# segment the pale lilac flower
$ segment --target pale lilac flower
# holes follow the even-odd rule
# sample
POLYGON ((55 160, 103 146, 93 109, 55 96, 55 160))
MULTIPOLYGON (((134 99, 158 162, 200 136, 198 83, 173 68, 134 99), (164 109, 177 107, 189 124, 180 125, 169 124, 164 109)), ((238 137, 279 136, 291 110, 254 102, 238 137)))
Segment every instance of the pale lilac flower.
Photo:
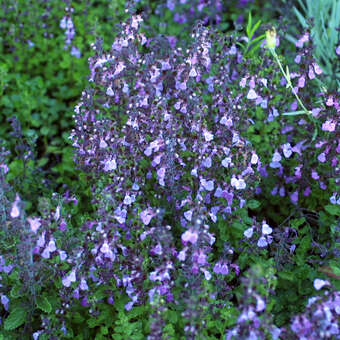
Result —
POLYGON ((63 286, 68 287, 70 287, 71 283, 76 281, 76 275, 74 269, 70 274, 62 279, 62 282, 63 286))
POLYGON ((38 218, 33 218, 29 217, 28 216, 27 221, 30 225, 31 230, 32 230, 35 234, 41 225, 40 219, 38 218))
POLYGON ((47 246, 42 253, 41 256, 46 259, 49 259, 50 257, 50 252, 47 246))
POLYGON ((44 246, 45 242, 45 230, 39 237, 37 241, 37 246, 41 248, 42 247, 44 246))
POLYGON ((226 158, 222 160, 221 165, 226 168, 228 168, 231 164, 232 162, 231 157, 226 157, 226 158))
POLYGON ((180 251, 177 257, 180 261, 185 261, 186 257, 186 252, 187 248, 184 248, 184 249, 180 251))
POLYGON ((79 287, 81 290, 88 290, 89 288, 85 279, 83 278, 82 277, 79 287))
POLYGON ((12 205, 10 214, 12 218, 16 218, 19 217, 20 213, 20 210, 18 205, 21 200, 20 199, 19 195, 17 193, 16 196, 15 200, 12 205))
POLYGON ((183 242, 192 242, 190 243, 194 244, 196 243, 198 239, 198 235, 197 232, 193 231, 191 230, 193 229, 189 229, 182 234, 181 238, 183 242))
POLYGON ((190 70, 189 77, 196 77, 197 76, 197 72, 196 72, 195 68, 193 68, 190 70))
POLYGON ((318 278, 314 280, 313 285, 316 290, 319 290, 323 288, 324 286, 329 285, 329 282, 321 279, 319 279, 318 278))
POLYGON ((318 75, 322 74, 323 72, 319 65, 315 63, 313 63, 315 73, 318 75))
POLYGON ((60 217, 60 206, 58 205, 56 209, 54 217, 55 221, 59 221, 58 220, 60 217))
POLYGON ((10 300, 9 299, 6 295, 1 294, 1 302, 4 307, 6 311, 8 311, 9 305, 10 300))
POLYGON ((294 204, 297 204, 298 200, 298 191, 296 191, 294 192, 290 195, 291 202, 294 204))
POLYGON ((324 131, 334 132, 335 131, 336 123, 330 120, 327 120, 327 121, 323 123, 322 128, 323 132, 324 131))
POLYGON ((253 231, 254 231, 252 227, 248 228, 247 230, 245 230, 243 234, 244 234, 244 236, 248 238, 248 239, 252 237, 253 233, 253 231))
POLYGON ((6 174, 7 174, 9 170, 8 166, 6 164, 0 163, 0 169, 3 169, 5 175, 6 174))
POLYGON ((210 280, 212 276, 211 277, 211 273, 207 270, 203 268, 201 268, 201 272, 202 270, 205 276, 205 278, 208 282, 210 280))
POLYGON ((99 147, 102 148, 106 148, 108 145, 104 139, 102 138, 101 137, 99 147))
POLYGON ((243 88, 247 85, 246 84, 247 79, 245 76, 244 79, 243 77, 239 83, 240 87, 243 88))
POLYGON ((261 236, 258 241, 257 243, 258 247, 265 247, 269 244, 268 243, 265 237, 263 236, 261 236))
POLYGON ((292 154, 292 148, 290 143, 287 143, 282 145, 283 153, 286 158, 289 158, 292 154))
POLYGON ((206 142, 212 141, 214 137, 214 135, 208 131, 205 130, 204 133, 204 137, 206 142))
POLYGON ((116 160, 113 158, 109 159, 106 159, 108 160, 102 162, 103 165, 104 163, 104 167, 103 170, 106 172, 111 171, 117 169, 117 167, 116 160))
POLYGON ((109 246, 106 240, 101 247, 100 250, 102 253, 107 254, 111 251, 109 246))
POLYGON ((230 128, 233 124, 233 122, 231 118, 226 119, 228 118, 224 116, 223 116, 220 121, 220 124, 224 125, 230 128))
POLYGON ((191 221, 192 217, 192 212, 193 211, 189 210, 185 212, 184 213, 184 217, 189 221, 191 221))
POLYGON ((340 55, 340 44, 336 49, 336 53, 339 57, 340 55))
POLYGON ((257 164, 259 158, 258 158, 257 154, 253 153, 251 159, 251 164, 257 164))
POLYGON ((322 163, 326 162, 326 158, 325 153, 322 153, 318 155, 318 160, 322 163))
POLYGON ((46 249, 50 250, 48 251, 50 252, 54 252, 56 249, 55 241, 54 240, 50 240, 48 244, 46 249))
POLYGON ((262 227, 262 234, 266 235, 270 235, 272 233, 272 229, 267 223, 263 222, 262 227))
POLYGON ((70 54, 71 52, 71 55, 77 58, 80 58, 81 56, 81 51, 77 48, 74 46, 72 46, 71 50, 70 54))
POLYGON ((61 250, 58 251, 59 253, 60 258, 63 262, 67 257, 67 255, 65 251, 61 250))
POLYGON ((250 89, 247 95, 247 99, 248 99, 252 100, 257 98, 257 96, 256 92, 252 89, 250 89))
POLYGON ((149 210, 151 209, 147 209, 143 211, 140 214, 140 216, 142 220, 145 225, 148 225, 153 217, 152 213, 153 212, 149 210))
POLYGON ((212 165, 212 161, 211 157, 208 157, 204 159, 202 163, 203 166, 207 168, 210 168, 212 165))
POLYGON ((125 222, 127 214, 127 210, 126 209, 122 209, 118 207, 118 208, 115 209, 114 214, 115 214, 114 216, 117 221, 122 224, 123 223, 125 222))
POLYGON ((204 189, 208 191, 210 191, 214 190, 214 180, 212 180, 208 181, 204 179, 201 179, 200 182, 204 189))

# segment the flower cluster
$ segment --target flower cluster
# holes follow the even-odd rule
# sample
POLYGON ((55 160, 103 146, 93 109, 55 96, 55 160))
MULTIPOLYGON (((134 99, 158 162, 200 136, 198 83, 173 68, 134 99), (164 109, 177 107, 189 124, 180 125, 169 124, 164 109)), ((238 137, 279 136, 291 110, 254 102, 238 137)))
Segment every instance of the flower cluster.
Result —
MULTIPOLYGON (((67 49, 71 44, 75 36, 75 29, 74 24, 72 20, 71 13, 73 13, 75 9, 67 7, 65 9, 67 15, 62 18, 60 22, 60 28, 64 30, 65 30, 65 44, 64 49, 67 49)), ((71 55, 76 56, 74 57, 80 58, 81 54, 80 50, 73 45, 72 44, 71 51, 71 55)))

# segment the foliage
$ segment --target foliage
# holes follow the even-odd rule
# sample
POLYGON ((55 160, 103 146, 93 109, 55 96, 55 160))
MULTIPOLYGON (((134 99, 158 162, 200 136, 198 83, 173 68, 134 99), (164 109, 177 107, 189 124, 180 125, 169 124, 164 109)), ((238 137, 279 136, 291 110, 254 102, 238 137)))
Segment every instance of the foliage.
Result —
POLYGON ((79 3, 49 1, 26 2, 13 0, 0 7, 9 19, 0 23, 2 32, 1 103, 4 115, 1 133, 6 141, 0 151, 0 339, 301 339, 331 339, 339 336, 340 246, 339 138, 340 94, 327 85, 327 71, 317 61, 311 31, 301 32, 294 48, 282 39, 287 32, 282 19, 274 29, 263 23, 274 21, 291 5, 292 1, 280 1, 286 7, 260 14, 267 5, 257 1, 220 1, 199 1, 193 10, 186 1, 90 1, 79 3), (248 15, 248 23, 241 24, 244 13, 248 15), (166 24, 160 20, 162 12, 168 20, 166 24), (54 157, 64 153, 64 160, 54 157), (53 111, 46 115, 47 105, 53 111))

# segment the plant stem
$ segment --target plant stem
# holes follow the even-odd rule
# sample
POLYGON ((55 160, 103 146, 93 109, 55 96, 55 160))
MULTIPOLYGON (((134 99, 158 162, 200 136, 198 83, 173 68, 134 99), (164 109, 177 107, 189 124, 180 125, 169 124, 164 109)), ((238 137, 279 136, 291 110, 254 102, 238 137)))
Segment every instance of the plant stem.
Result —
POLYGON ((306 109, 306 108, 299 97, 298 96, 293 87, 290 79, 283 69, 282 65, 274 49, 273 48, 269 48, 270 51, 276 60, 288 84, 288 85, 291 89, 303 110, 304 110, 306 114, 311 114, 312 112, 306 109))

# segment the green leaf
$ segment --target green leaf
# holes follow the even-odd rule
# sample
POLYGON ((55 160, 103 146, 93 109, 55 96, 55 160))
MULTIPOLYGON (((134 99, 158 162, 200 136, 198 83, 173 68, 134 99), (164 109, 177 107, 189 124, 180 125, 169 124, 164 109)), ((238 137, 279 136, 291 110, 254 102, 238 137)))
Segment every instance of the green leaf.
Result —
POLYGON ((291 222, 291 227, 296 229, 304 223, 306 219, 304 218, 306 217, 301 217, 303 218, 293 219, 291 222))
POLYGON ((25 322, 26 318, 27 311, 25 309, 21 308, 17 308, 12 310, 7 318, 4 323, 4 329, 9 331, 17 328, 23 324, 25 322))
POLYGON ((258 206, 259 208, 261 204, 262 203, 256 200, 252 199, 253 200, 249 200, 247 203, 247 205, 250 209, 254 210, 258 208, 258 206))
POLYGON ((251 10, 248 15, 248 21, 246 29, 247 35, 249 39, 252 23, 252 19, 251 10))
POLYGON ((324 207, 326 211, 330 214, 334 216, 340 216, 340 207, 337 205, 327 205, 324 207))
POLYGON ((278 272, 278 276, 283 279, 286 280, 290 281, 294 281, 295 280, 295 276, 294 273, 290 272, 286 272, 288 271, 284 272, 278 272))
POLYGON ((36 299, 36 303, 37 307, 46 313, 50 313, 52 311, 52 307, 50 303, 46 297, 39 297, 36 299))
POLYGON ((21 286, 16 285, 14 286, 13 287, 10 292, 10 296, 13 298, 18 298, 22 296, 24 296, 20 293, 21 287, 21 286))
POLYGON ((250 40, 253 36, 255 32, 261 24, 261 20, 259 20, 254 26, 251 30, 250 32, 250 36, 248 37, 250 40))

